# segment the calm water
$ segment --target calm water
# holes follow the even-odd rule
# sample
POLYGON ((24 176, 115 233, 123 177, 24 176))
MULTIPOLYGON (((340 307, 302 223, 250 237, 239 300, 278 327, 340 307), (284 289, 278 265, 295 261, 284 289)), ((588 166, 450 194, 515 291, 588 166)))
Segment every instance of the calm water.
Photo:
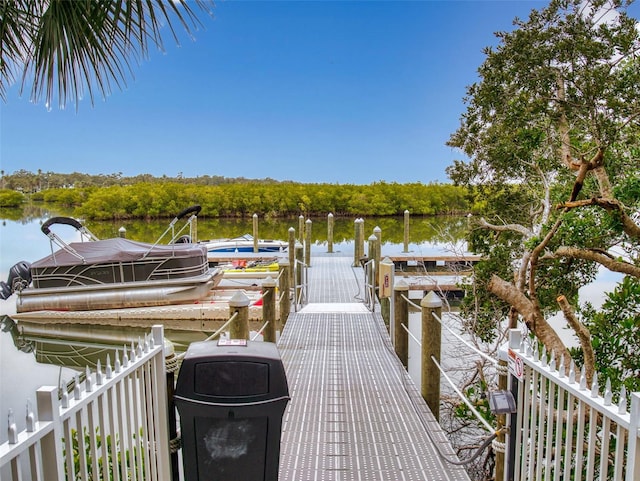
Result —
MULTIPOLYGON (((42 385, 59 385, 60 379, 71 380, 75 371, 54 365, 38 363, 33 352, 22 352, 15 346, 20 344, 16 331, 8 331, 9 323, 4 322, 0 338, 0 421, 5 420, 9 408, 13 409, 18 429, 23 429, 26 399, 35 400, 35 390, 42 385)), ((39 230, 43 220, 54 215, 66 215, 58 212, 44 212, 35 208, 26 218, 14 214, 13 218, 0 209, 0 280, 6 280, 10 267, 20 260, 33 261, 50 254, 49 239, 39 230)), ((437 218, 412 218, 410 226, 410 251, 421 254, 447 251, 449 246, 463 235, 466 225, 466 219, 441 217, 437 218)), ((96 222, 87 224, 88 228, 100 238, 114 237, 122 225, 127 229, 127 237, 144 241, 154 241, 167 227, 169 221, 149 222, 137 222, 124 223, 96 222)), ((238 220, 198 219, 198 239, 231 237, 252 232, 252 219, 238 220)), ((403 218, 382 218, 378 219, 365 219, 365 238, 369 237, 376 226, 382 228, 383 252, 401 252, 403 240, 403 218)), ((336 219, 334 231, 334 251, 351 257, 354 251, 353 238, 353 219, 336 219)), ((581 299, 588 300, 598 307, 601 303, 605 292, 612 290, 620 276, 603 271, 596 283, 581 289, 581 299)), ((298 219, 259 221, 259 236, 264 238, 288 239, 288 228, 298 229, 298 219)), ((326 254, 327 219, 314 219, 312 225, 313 238, 312 255, 326 254)), ((67 242, 77 240, 77 235, 72 227, 55 225, 52 230, 67 242)), ((557 317, 554 327, 568 338, 573 336, 565 329, 563 320, 557 317)), ((0 313, 4 313, 14 305, 12 300, 0 302, 0 313)), ((412 333, 419 336, 419 322, 410 321, 412 333)), ((0 432, 0 442, 6 441, 6 429, 2 428, 0 432)), ((419 374, 413 373, 411 377, 419 379, 419 374)), ((3 421, 0 426, 7 426, 3 421)))
MULTIPOLYGON (((71 380, 75 371, 54 365, 38 363, 33 352, 20 352, 19 325, 10 332, 11 322, 5 322, 0 337, 0 419, 5 419, 9 409, 13 409, 18 428, 23 430, 27 399, 35 400, 35 390, 42 385, 58 385, 61 379, 71 380)), ((35 208, 29 211, 26 216, 0 210, 0 280, 6 280, 10 267, 20 260, 34 261, 51 253, 49 239, 39 230, 43 221, 55 215, 68 215, 63 212, 51 212, 35 208)), ((419 253, 441 251, 447 242, 461 237, 467 222, 463 218, 412 218, 410 227, 411 237, 410 250, 419 253)), ((102 222, 86 223, 87 227, 100 238, 115 237, 120 227, 125 227, 129 238, 151 242, 155 241, 168 226, 168 220, 154 222, 130 221, 122 223, 102 222)), ((231 237, 252 232, 252 219, 227 220, 198 218, 198 239, 231 237)), ((403 218, 381 218, 377 219, 365 219, 365 239, 369 237, 376 226, 382 228, 383 250, 401 251, 403 240, 403 218)), ((335 219, 334 232, 334 252, 352 256, 354 251, 353 241, 354 219, 335 219)), ((266 238, 288 239, 288 228, 298 229, 299 218, 283 220, 259 220, 259 237, 266 238)), ((327 223, 326 219, 312 219, 312 255, 326 253, 327 223)), ((79 237, 73 228, 63 225, 56 225, 51 229, 66 242, 77 241, 79 237)), ((13 308, 14 300, 0 301, 0 313, 4 313, 13 308)), ((6 429, 0 429, 0 442, 6 441, 6 429)))

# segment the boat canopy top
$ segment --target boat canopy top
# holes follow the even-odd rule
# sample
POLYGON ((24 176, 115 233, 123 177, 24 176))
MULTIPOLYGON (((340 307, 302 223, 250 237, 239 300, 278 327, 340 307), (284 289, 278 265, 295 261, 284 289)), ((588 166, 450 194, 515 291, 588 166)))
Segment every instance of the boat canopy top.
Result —
POLYGON ((109 262, 130 262, 137 261, 147 258, 170 257, 188 257, 203 256, 206 260, 207 252, 206 246, 185 243, 166 245, 154 245, 118 237, 90 242, 76 242, 68 244, 80 257, 64 249, 60 249, 50 255, 32 263, 32 268, 38 268, 102 263, 109 262))

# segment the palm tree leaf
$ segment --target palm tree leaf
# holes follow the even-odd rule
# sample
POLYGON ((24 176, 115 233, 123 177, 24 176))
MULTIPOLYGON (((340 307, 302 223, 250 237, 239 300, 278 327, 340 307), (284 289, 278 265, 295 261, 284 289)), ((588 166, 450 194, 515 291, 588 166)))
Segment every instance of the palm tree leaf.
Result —
MULTIPOLYGON (((0 30, 1 52, 0 77, 0 97, 5 98, 8 87, 20 77, 24 86, 32 78, 31 98, 35 103, 44 98, 48 106, 57 95, 60 107, 72 100, 77 105, 87 93, 93 105, 95 94, 110 95, 112 84, 121 89, 133 73, 132 64, 147 58, 150 46, 163 49, 163 38, 167 31, 179 42, 176 27, 180 26, 189 34, 202 25, 195 11, 187 2, 170 0, 22 0, 15 2, 0 0, 1 25, 0 30)), ((191 5, 210 14, 210 0, 197 0, 191 5)))

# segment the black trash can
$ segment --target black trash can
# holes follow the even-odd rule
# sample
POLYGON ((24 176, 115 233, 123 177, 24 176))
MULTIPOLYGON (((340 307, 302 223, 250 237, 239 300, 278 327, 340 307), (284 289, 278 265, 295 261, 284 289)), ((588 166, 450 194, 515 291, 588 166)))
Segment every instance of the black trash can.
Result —
POLYGON ((184 472, 186 481, 274 481, 278 479, 279 460, 282 419, 289 395, 285 371, 278 351, 274 343, 232 340, 219 342, 211 341, 192 343, 181 365, 175 392, 175 401, 180 417, 184 472))

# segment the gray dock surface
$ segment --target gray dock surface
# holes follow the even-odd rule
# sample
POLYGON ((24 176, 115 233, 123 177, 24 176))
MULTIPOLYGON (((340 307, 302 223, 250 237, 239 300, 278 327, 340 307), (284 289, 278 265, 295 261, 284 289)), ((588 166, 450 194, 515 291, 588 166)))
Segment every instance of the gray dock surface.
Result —
POLYGON ((463 468, 448 463, 439 456, 435 445, 449 457, 455 458, 452 448, 432 414, 395 354, 381 315, 368 311, 362 302, 364 273, 361 267, 351 267, 352 258, 327 256, 314 258, 309 269, 308 305, 290 315, 278 344, 286 368, 291 399, 284 416, 280 462, 280 481, 395 480, 470 480, 463 468))

